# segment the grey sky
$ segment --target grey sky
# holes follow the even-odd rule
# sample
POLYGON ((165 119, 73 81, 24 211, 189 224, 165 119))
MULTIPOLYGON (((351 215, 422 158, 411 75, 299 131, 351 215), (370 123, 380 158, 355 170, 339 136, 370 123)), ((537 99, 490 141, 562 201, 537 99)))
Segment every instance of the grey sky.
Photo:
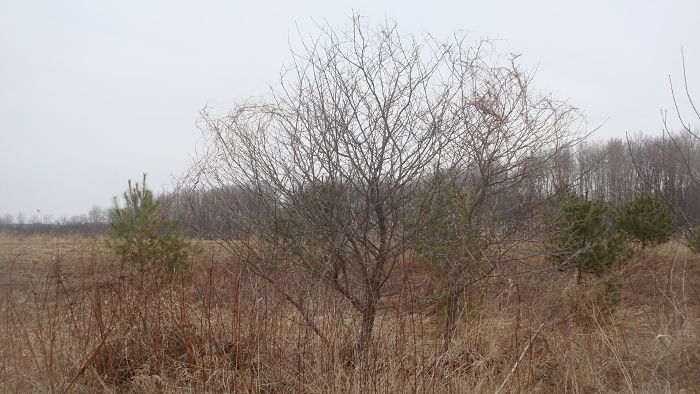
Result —
POLYGON ((700 94, 700 1, 452 1, 303 1, 117 1, 0 1, 0 213, 32 215, 38 209, 55 217, 85 213, 92 205, 109 206, 111 197, 123 191, 127 178, 137 179, 147 171, 151 187, 160 191, 187 168, 200 135, 195 126, 199 110, 207 104, 223 109, 250 96, 263 94, 289 58, 288 38, 299 30, 313 32, 315 19, 336 28, 346 27, 353 9, 374 23, 394 19, 403 34, 428 32, 441 38, 461 29, 476 37, 503 39, 500 48, 522 54, 522 64, 537 70, 535 85, 583 109, 591 126, 605 122, 598 136, 623 136, 626 131, 657 133, 661 126, 659 109, 672 109, 666 76, 670 74, 680 83, 680 46, 684 47, 691 89, 700 94))

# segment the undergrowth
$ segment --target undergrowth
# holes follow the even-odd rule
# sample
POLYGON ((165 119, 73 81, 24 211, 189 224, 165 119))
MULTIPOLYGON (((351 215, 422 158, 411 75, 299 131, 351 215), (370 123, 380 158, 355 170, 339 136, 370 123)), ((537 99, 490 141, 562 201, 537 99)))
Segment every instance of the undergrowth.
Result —
POLYGON ((371 346, 360 353, 353 349, 358 316, 330 290, 318 285, 301 286, 291 277, 286 285, 304 299, 330 343, 324 344, 275 290, 232 262, 215 257, 199 258, 186 279, 153 287, 138 286, 129 279, 132 272, 97 247, 81 258, 82 271, 67 275, 65 257, 57 256, 46 268, 46 276, 27 289, 2 291, 0 312, 0 392, 510 392, 672 392, 700 390, 700 328, 697 274, 699 259, 680 246, 662 246, 634 259, 608 277, 576 285, 569 275, 555 271, 495 279, 478 287, 447 353, 440 346, 440 310, 426 300, 430 284, 409 272, 389 293, 382 306, 371 346))

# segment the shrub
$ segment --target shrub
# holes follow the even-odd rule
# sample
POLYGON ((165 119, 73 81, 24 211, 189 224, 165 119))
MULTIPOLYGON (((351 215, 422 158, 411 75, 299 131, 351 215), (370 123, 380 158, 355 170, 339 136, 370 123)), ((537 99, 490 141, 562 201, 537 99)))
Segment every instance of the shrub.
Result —
POLYGON ((496 240, 491 236, 486 213, 476 212, 476 207, 465 187, 447 173, 437 172, 425 187, 437 190, 421 200, 417 210, 429 218, 423 227, 420 238, 416 240, 416 250, 420 256, 426 259, 430 264, 438 303, 437 307, 439 325, 444 328, 443 348, 447 350, 463 310, 478 308, 477 305, 465 304, 463 299, 467 292, 469 285, 488 275, 493 267, 486 254, 489 248, 496 240))
POLYGON ((589 273, 599 276, 619 260, 626 248, 624 238, 618 235, 612 235, 610 227, 605 216, 607 209, 602 203, 588 200, 571 191, 568 187, 558 189, 556 195, 559 212, 554 219, 554 236, 546 245, 551 259, 561 270, 575 269, 579 273, 589 273))
POLYGON ((120 206, 118 199, 114 198, 114 208, 110 211, 109 218, 110 227, 108 245, 123 261, 134 265, 141 275, 142 279, 148 273, 170 276, 178 275, 187 268, 190 258, 201 249, 184 236, 177 221, 167 219, 159 201, 154 198, 152 191, 146 187, 146 177, 144 173, 143 184, 128 182, 128 190, 123 194, 124 206, 120 206))
POLYGON ((632 200, 627 202, 615 212, 614 218, 614 222, 617 228, 625 234, 641 243, 643 250, 648 245, 658 244, 667 242, 676 230, 673 218, 666 206, 659 197, 648 193, 640 193, 632 200))

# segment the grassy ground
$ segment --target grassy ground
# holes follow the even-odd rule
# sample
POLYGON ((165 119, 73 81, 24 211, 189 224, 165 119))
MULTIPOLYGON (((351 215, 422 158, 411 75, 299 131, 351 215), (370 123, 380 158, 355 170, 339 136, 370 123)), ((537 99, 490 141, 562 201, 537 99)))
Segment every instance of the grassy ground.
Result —
POLYGON ((0 289, 3 293, 13 290, 27 290, 32 289, 43 284, 53 263, 60 260, 64 274, 72 277, 76 275, 76 271, 86 266, 85 261, 103 257, 98 255, 105 252, 104 241, 90 238, 41 236, 19 237, 0 235, 0 289))
POLYGON ((102 239, 0 236, 0 392, 13 392, 495 392, 700 392, 700 258, 677 244, 667 244, 639 254, 609 276, 599 279, 587 278, 582 286, 574 286, 570 274, 551 271, 496 278, 471 292, 457 335, 448 352, 441 352, 439 318, 424 298, 430 289, 430 281, 415 273, 392 287, 382 305, 370 349, 358 355, 352 348, 358 319, 345 302, 319 284, 300 284, 291 278, 284 285, 304 299, 314 313, 314 319, 332 341, 328 346, 320 341, 278 293, 239 266, 223 264, 224 255, 210 243, 188 277, 176 284, 143 287, 133 280, 133 273, 112 257, 102 239), (610 295, 608 282, 619 287, 619 298, 610 295))

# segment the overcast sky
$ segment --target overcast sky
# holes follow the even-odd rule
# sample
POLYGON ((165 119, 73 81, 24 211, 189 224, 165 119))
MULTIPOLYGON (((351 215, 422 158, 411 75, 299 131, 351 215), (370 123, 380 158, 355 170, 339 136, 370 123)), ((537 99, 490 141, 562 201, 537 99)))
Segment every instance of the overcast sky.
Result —
POLYGON ((501 39, 501 49, 523 54, 519 60, 529 69, 537 68, 535 87, 550 92, 584 110, 591 128, 603 123, 597 137, 622 136, 627 132, 658 133, 661 128, 660 109, 672 109, 667 78, 668 74, 681 82, 681 45, 685 52, 691 87, 700 98, 700 1, 452 1, 279 1, 26 1, 0 1, 0 214, 24 212, 29 218, 38 209, 55 217, 85 213, 94 205, 109 207, 112 197, 125 189, 127 179, 138 179, 146 171, 153 190, 166 189, 189 165, 201 134, 195 126, 199 111, 207 104, 223 109, 250 96, 264 94, 289 58, 289 35, 314 31, 314 21, 320 21, 340 30, 346 28, 353 10, 367 16, 372 24, 394 19, 402 34, 430 33, 440 39, 458 31, 469 32, 475 38, 501 39))

